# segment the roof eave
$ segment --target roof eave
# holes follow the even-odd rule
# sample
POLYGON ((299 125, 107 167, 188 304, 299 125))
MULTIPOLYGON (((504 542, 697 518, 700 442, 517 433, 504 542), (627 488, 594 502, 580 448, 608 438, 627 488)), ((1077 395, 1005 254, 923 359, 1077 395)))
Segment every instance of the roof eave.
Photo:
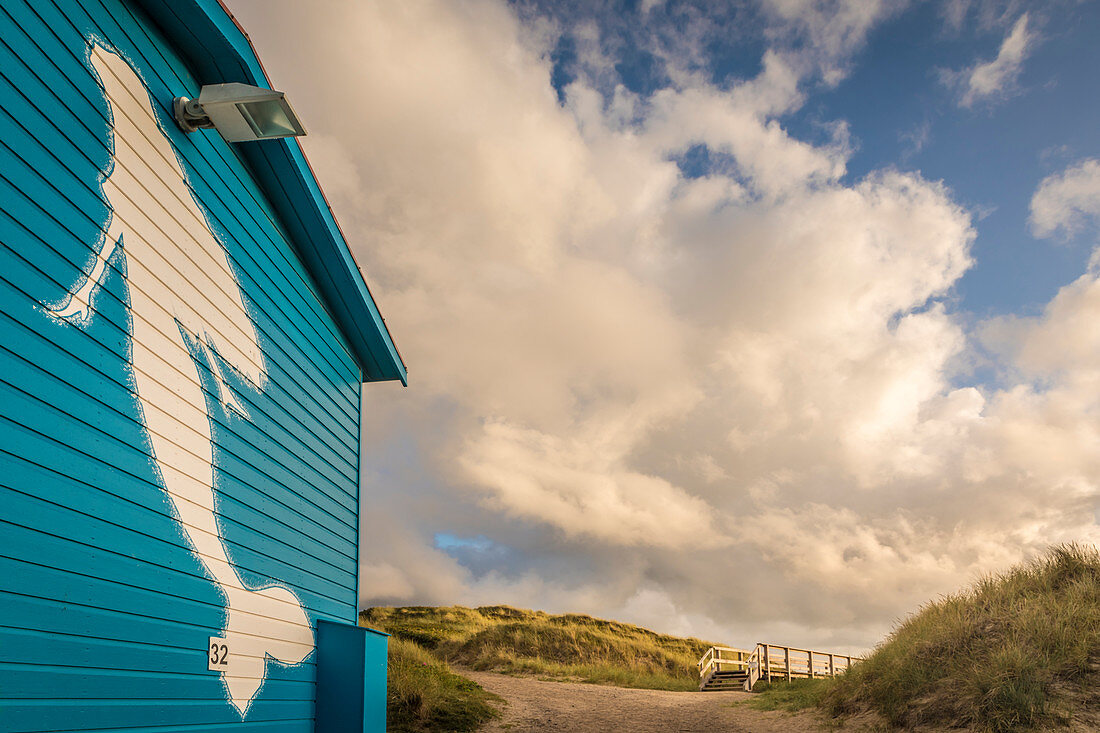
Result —
MULTIPOLYGON (((295 246, 361 366, 364 382, 398 380, 407 385, 407 370, 306 157, 296 139, 286 138, 239 145, 239 150, 288 231, 295 246)), ((134 0, 172 39, 204 83, 240 82, 268 88, 272 87, 247 35, 219 0, 134 0)))

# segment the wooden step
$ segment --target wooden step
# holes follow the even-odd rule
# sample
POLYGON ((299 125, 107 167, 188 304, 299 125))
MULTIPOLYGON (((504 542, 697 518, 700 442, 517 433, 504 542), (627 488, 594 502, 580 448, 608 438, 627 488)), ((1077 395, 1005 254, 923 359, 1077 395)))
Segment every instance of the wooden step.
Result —
POLYGON ((711 676, 701 688, 701 691, 736 691, 744 689, 744 684, 748 676, 743 672, 716 672, 711 676))

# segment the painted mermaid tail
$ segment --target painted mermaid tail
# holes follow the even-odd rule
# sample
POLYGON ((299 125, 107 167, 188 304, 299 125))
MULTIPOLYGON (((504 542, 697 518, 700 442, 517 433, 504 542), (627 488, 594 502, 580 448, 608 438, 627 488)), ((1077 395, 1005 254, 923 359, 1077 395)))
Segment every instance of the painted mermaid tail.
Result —
POLYGON ((229 651, 223 677, 231 702, 243 717, 263 684, 266 674, 267 657, 292 666, 301 662, 313 651, 312 636, 308 619, 297 598, 286 588, 274 586, 254 591, 239 587, 225 589, 228 597, 226 626, 224 634, 229 651), (296 643, 295 638, 309 640, 296 643))

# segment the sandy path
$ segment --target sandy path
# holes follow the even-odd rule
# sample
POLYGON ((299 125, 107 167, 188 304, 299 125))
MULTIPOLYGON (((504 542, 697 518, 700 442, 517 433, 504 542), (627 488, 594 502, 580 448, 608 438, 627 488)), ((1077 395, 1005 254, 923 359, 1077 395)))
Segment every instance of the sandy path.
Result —
POLYGON ((502 717, 483 729, 485 733, 537 731, 555 731, 585 733, 604 733, 626 730, 636 733, 718 732, 743 733, 797 733, 826 730, 813 715, 755 711, 734 703, 746 700, 751 695, 741 692, 676 692, 628 689, 608 686, 542 681, 527 677, 517 677, 461 669, 461 673, 507 701, 502 717))

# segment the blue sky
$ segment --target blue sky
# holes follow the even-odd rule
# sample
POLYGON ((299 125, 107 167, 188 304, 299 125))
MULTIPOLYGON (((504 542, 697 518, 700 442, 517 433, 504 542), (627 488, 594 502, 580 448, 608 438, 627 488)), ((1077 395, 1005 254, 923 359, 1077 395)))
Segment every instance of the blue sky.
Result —
MULTIPOLYGON (((793 136, 811 140, 822 137, 822 126, 842 119, 849 125, 853 148, 845 180, 850 182, 884 166, 919 171, 927 178, 946 182, 958 200, 976 213, 975 264, 957 284, 958 307, 983 316, 1037 312, 1059 289, 1083 270, 1091 249, 1088 241, 1037 242, 1027 228, 1029 200, 1042 178, 1076 160, 1100 155, 1100 80, 1092 70, 1100 69, 1100 4, 1093 2, 1007 3, 966 6, 955 26, 944 3, 919 2, 899 11, 868 33, 865 43, 846 60, 847 74, 840 83, 810 82, 805 106, 780 119, 793 136), (1020 71, 1000 93, 966 108, 959 104, 959 94, 943 81, 943 74, 996 58, 1008 30, 1026 12, 1033 37, 1020 71)), ((664 2, 645 12, 641 3, 573 3, 548 1, 515 3, 524 12, 553 18, 566 27, 593 23, 601 29, 603 45, 617 54, 617 81, 642 96, 671 83, 661 57, 645 48, 686 25, 687 16, 708 27, 698 67, 717 85, 731 85, 758 74, 766 42, 742 24, 762 26, 761 9, 745 4, 664 2)), ((577 74, 574 36, 565 31, 554 49, 552 82, 560 96, 577 74)), ((705 148, 693 150, 686 172, 695 176, 708 170, 705 148)))
POLYGON ((833 92, 821 95, 820 112, 823 117, 841 116, 849 121, 860 148, 850 161, 851 176, 885 165, 919 169, 926 177, 946 181, 960 201, 984 215, 976 223, 978 235, 973 247, 976 264, 957 285, 961 307, 981 315, 1038 311, 1061 286, 1081 273, 1091 250, 1087 243, 1058 248, 1035 240, 1027 228, 1028 204, 1041 179, 1076 159, 1100 154, 1096 122, 1100 117, 1100 85, 1089 69, 1100 68, 1100 50, 1092 40, 1100 26, 1100 4, 1042 5, 1033 12, 1038 36, 1013 88, 1004 98, 961 109, 936 76, 939 69, 961 69, 978 58, 993 59, 1004 37, 1003 29, 965 27, 956 32, 946 31, 931 2, 906 12, 871 36, 866 50, 856 58, 852 76, 833 92), (928 139, 917 153, 908 135, 926 130, 928 139))
POLYGON ((235 0, 230 4, 311 132, 303 143, 410 368, 408 389, 372 385, 364 391, 362 603, 510 604, 560 612, 585 612, 733 644, 759 641, 859 651, 923 601, 1064 541, 1099 541, 1100 456, 1100 161, 1099 2, 803 0, 609 3, 465 0, 294 3, 235 0))

